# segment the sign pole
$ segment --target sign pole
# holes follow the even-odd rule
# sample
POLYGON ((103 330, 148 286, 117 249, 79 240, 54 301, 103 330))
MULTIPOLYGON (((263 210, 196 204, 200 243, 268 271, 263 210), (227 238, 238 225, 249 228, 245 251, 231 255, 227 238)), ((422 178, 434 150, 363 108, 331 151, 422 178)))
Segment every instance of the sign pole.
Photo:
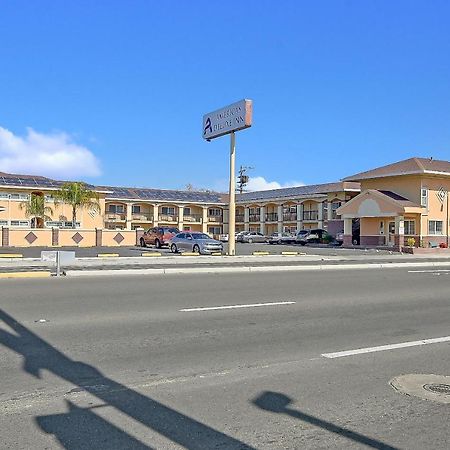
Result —
POLYGON ((230 133, 230 169, 229 192, 229 227, 228 252, 229 256, 235 256, 235 133, 234 131, 230 133))

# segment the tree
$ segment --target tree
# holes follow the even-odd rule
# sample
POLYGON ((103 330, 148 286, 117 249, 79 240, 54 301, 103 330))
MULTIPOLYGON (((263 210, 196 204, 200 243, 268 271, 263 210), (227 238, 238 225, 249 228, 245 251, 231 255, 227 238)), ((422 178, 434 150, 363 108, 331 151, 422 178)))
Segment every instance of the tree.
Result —
POLYGON ((95 191, 88 189, 84 183, 80 182, 66 182, 60 187, 62 188, 55 193, 55 199, 71 206, 72 208, 72 227, 76 229, 77 209, 82 208, 87 208, 93 211, 100 212, 99 196, 95 191))
POLYGON ((51 207, 45 206, 45 199, 44 195, 35 193, 31 193, 29 200, 20 203, 20 209, 25 209, 25 215, 31 218, 32 228, 44 228, 45 221, 51 220, 50 215, 53 215, 53 211, 51 207))

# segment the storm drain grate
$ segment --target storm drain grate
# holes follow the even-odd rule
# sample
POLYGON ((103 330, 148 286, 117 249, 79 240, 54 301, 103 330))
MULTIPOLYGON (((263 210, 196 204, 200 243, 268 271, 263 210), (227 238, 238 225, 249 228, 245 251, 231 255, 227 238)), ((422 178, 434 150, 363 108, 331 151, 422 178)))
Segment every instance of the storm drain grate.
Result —
POLYGON ((446 384, 424 384, 423 388, 428 391, 439 394, 450 395, 450 385, 446 384))

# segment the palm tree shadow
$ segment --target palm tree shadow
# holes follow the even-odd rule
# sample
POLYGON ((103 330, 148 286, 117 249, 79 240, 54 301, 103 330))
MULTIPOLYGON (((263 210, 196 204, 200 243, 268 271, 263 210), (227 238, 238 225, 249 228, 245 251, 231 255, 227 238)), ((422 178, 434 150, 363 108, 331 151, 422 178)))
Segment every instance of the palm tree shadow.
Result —
MULTIPOLYGON (((246 444, 137 392, 105 376, 93 366, 73 360, 25 327, 0 308, 0 319, 14 331, 14 334, 0 328, 0 343, 23 357, 23 370, 35 377, 42 378, 42 371, 46 370, 71 383, 101 400, 108 406, 115 408, 130 417, 172 441, 188 449, 223 448, 245 450, 253 450, 253 447, 246 444)), ((79 408, 71 402, 67 402, 68 413, 37 417, 36 422, 45 432, 53 434, 65 448, 72 450, 86 448, 127 448, 146 449, 150 448, 100 417, 91 408, 79 408)))
POLYGON ((359 433, 313 416, 288 407, 292 401, 291 398, 281 393, 265 391, 253 400, 252 403, 261 409, 275 413, 284 414, 321 428, 330 432, 351 440, 365 445, 372 448, 382 450, 398 450, 397 448, 359 433))

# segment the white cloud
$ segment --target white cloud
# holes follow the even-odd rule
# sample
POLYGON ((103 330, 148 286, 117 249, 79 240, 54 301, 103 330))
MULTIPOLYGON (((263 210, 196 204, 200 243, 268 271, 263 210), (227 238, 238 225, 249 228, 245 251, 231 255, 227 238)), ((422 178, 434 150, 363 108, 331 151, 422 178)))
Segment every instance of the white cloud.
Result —
POLYGON ((57 179, 85 176, 97 176, 101 174, 99 161, 89 149, 75 143, 70 135, 62 132, 47 134, 39 133, 28 127, 26 136, 19 136, 4 128, 0 127, 0 171, 11 173, 41 175, 58 178, 57 179))
POLYGON ((258 176, 256 177, 250 177, 248 184, 245 189, 248 191, 260 191, 276 189, 298 186, 303 186, 305 183, 294 181, 281 184, 276 181, 267 181, 263 176, 258 176))

